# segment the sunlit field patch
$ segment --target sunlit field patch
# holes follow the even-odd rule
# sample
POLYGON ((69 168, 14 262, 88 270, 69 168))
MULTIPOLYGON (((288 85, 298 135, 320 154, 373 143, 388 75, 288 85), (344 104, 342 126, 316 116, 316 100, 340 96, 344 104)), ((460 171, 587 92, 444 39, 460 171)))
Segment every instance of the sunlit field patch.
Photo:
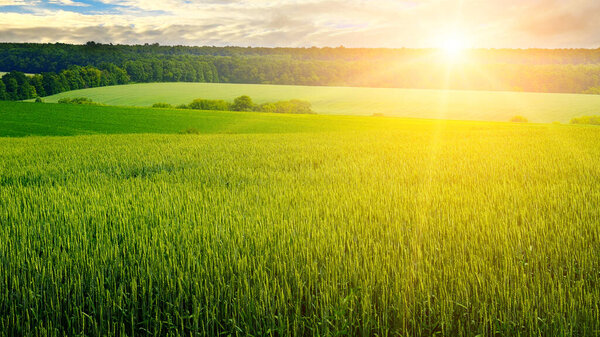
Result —
POLYGON ((60 98, 89 97, 95 102, 111 105, 134 106, 150 106, 161 101, 172 105, 187 104, 196 98, 232 100, 240 95, 249 95, 258 103, 295 99, 310 101, 314 111, 319 114, 350 115, 370 115, 375 112, 398 117, 450 119, 459 120, 508 121, 515 115, 523 115, 532 122, 569 122, 572 117, 597 114, 600 103, 600 95, 473 91, 376 88, 299 86, 242 84, 206 83, 146 83, 140 84, 95 88, 71 91, 44 98, 45 102, 57 102, 60 98))

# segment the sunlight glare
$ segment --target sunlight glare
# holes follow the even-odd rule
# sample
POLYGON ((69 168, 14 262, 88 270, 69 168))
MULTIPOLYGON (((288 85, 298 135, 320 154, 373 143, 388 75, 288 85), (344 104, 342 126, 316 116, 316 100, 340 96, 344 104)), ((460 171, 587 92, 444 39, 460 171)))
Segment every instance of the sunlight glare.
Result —
POLYGON ((461 57, 466 46, 464 39, 456 36, 452 36, 445 39, 443 43, 442 49, 445 57, 448 59, 453 61, 458 59, 461 57))
POLYGON ((440 57, 447 62, 456 62, 464 58, 466 53, 465 52, 469 44, 465 34, 459 33, 455 31, 448 34, 440 37, 437 44, 440 51, 440 57))

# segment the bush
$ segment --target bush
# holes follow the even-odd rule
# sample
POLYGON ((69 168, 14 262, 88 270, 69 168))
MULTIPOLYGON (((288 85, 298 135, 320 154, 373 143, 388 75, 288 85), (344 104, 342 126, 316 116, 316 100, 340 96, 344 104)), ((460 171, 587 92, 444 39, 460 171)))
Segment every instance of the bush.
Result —
POLYGON ((292 109, 292 113, 301 114, 314 114, 314 111, 312 110, 311 103, 307 101, 297 100, 296 99, 289 101, 290 106, 291 105, 292 109))
POLYGON ((280 113, 293 113, 293 106, 287 101, 279 101, 281 102, 277 102, 273 103, 275 107, 275 111, 273 112, 280 113))
POLYGON ((223 100, 196 99, 188 105, 180 105, 176 108, 188 109, 207 110, 230 111, 253 111, 279 113, 304 114, 315 114, 311 107, 311 103, 307 101, 297 100, 281 101, 273 103, 266 103, 259 105, 254 104, 249 96, 240 96, 234 100, 234 103, 232 104, 223 100))
POLYGON ((263 112, 268 112, 273 113, 277 112, 277 106, 273 103, 265 103, 258 106, 256 111, 263 112))
POLYGON ((527 123, 528 121, 525 117, 521 116, 515 116, 511 118, 510 121, 516 123, 527 123))
POLYGON ((175 107, 177 109, 188 109, 188 106, 185 104, 180 104, 175 107))
POLYGON ((196 99, 187 106, 191 109, 204 110, 208 110, 229 111, 231 108, 231 104, 223 100, 212 100, 200 99, 196 99))
POLYGON ((235 99, 233 104, 230 108, 234 111, 252 111, 255 109, 255 105, 252 100, 249 96, 244 95, 239 97, 235 99))
POLYGON ((273 103, 267 103, 263 104, 258 107, 258 111, 265 112, 279 113, 302 114, 315 114, 311 107, 311 103, 307 101, 298 100, 294 99, 289 101, 281 101, 273 103))
POLYGON ((38 96, 35 100, 35 103, 43 103, 43 100, 39 97, 38 96))
POLYGON ((571 124, 577 124, 596 125, 600 125, 600 116, 582 116, 584 117, 574 118, 571 120, 571 124))
POLYGON ((151 106, 154 108, 172 108, 173 106, 171 104, 165 103, 156 103, 151 106))
POLYGON ((90 99, 85 97, 77 97, 75 98, 62 98, 58 100, 59 105, 60 104, 66 104, 85 105, 101 105, 99 104, 94 102, 90 99))

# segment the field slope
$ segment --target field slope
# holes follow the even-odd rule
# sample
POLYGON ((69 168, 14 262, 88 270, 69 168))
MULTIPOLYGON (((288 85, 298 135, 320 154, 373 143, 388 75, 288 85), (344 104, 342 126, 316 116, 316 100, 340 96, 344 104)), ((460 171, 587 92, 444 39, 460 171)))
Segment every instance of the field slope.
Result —
POLYGON ((466 91, 336 87, 230 84, 186 83, 148 83, 86 89, 67 92, 45 98, 46 102, 54 102, 63 97, 89 97, 95 101, 111 105, 138 106, 148 106, 158 102, 177 104, 188 103, 196 98, 233 100, 236 96, 249 95, 259 103, 297 98, 312 102, 315 111, 322 114, 369 115, 376 113, 382 113, 390 116, 465 120, 508 121, 513 115, 522 115, 534 122, 568 122, 572 117, 597 114, 600 106, 600 95, 556 94, 536 93, 466 91))
POLYGON ((359 129, 363 130, 385 125, 387 123, 423 123, 418 120, 402 122, 400 119, 350 116, 305 115, 209 111, 123 107, 56 104, 46 104, 23 102, 0 102, 0 136, 66 136, 92 134, 115 134, 148 133, 173 134, 192 128, 199 133, 279 133, 312 132, 359 129))

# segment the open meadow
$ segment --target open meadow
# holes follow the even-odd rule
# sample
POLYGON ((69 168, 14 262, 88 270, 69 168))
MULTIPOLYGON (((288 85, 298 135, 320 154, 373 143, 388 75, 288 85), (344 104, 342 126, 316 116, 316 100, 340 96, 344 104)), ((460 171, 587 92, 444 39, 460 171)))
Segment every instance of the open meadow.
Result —
POLYGON ((98 103, 121 106, 149 106, 158 102, 169 103, 173 105, 190 103, 195 98, 232 100, 240 95, 249 95, 258 103, 295 99, 307 100, 312 103, 313 108, 318 114, 370 115, 376 112, 389 116, 462 120, 506 121, 516 115, 521 115, 533 122, 568 122, 574 117, 597 114, 600 106, 600 95, 508 92, 404 89, 382 88, 330 87, 215 83, 144 83, 84 89, 66 92, 44 98, 45 102, 56 102, 61 98, 87 97, 98 103))
POLYGON ((246 1, 0 0, 0 71, 0 110, 0 337, 600 337, 600 0, 554 1, 424 1, 304 0, 246 1))
POLYGON ((228 134, 243 133, 282 133, 377 129, 389 124, 398 125, 422 124, 422 120, 378 117, 340 116, 301 114, 256 113, 222 111, 206 111, 179 109, 166 109, 60 104, 46 104, 23 102, 0 102, 0 136, 67 136, 93 134, 112 134, 145 133, 172 134, 191 131, 195 133, 224 133, 228 134))
POLYGON ((257 113, 231 113, 19 103, 1 103, 1 135, 38 136, 0 139, 0 335, 100 335, 377 336, 517 336, 598 336, 600 328, 600 128, 587 126, 415 120, 367 117, 273 115, 257 113), (175 135, 189 126, 197 129, 201 135, 175 135))

